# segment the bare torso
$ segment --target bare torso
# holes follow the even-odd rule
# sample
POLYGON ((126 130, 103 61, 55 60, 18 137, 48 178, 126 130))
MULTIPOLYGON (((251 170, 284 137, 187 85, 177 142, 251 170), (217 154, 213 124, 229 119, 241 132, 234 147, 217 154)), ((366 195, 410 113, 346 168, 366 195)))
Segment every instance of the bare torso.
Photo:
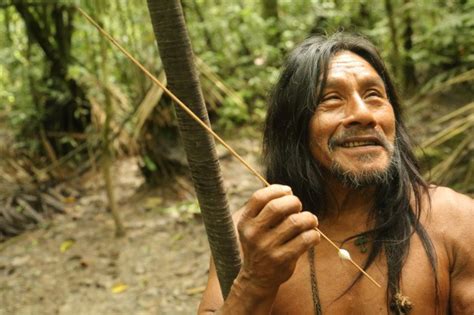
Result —
MULTIPOLYGON (((403 268, 401 282, 401 293, 411 301, 413 307, 409 314, 436 314, 436 308, 439 314, 474 314, 474 258, 469 254, 474 245, 474 233, 471 228, 474 222, 474 209, 472 199, 445 188, 432 189, 432 207, 430 212, 424 211, 421 217, 421 221, 429 235, 436 251, 438 272, 439 300, 436 302, 434 275, 426 253, 417 235, 412 236, 408 256, 403 268)), ((342 261, 333 247, 323 239, 315 249, 315 268, 323 314, 388 314, 386 298, 387 278, 386 260, 384 256, 378 257, 367 271, 373 277, 382 285, 381 290, 363 276, 348 292, 344 293, 359 272, 348 262, 342 261)), ((298 260, 293 275, 280 286, 273 304, 272 314, 314 314, 313 301, 308 253, 304 253, 298 260)), ((218 290, 210 275, 210 281, 199 311, 218 309, 223 302, 218 290)), ((342 240, 361 229, 352 224, 353 231, 344 231, 322 221, 318 227, 334 241, 342 240)), ((349 250, 354 261, 361 265, 365 261, 367 253, 361 253, 361 250, 351 242, 343 246, 349 250)))
MULTIPOLYGON (((385 257, 378 258, 376 262, 368 269, 368 273, 381 284, 383 288, 378 288, 366 278, 362 277, 347 293, 343 294, 357 276, 358 272, 349 262, 344 261, 339 258, 335 249, 326 242, 322 241, 316 248, 315 268, 319 287, 319 295, 322 308, 324 314, 387 314, 386 295, 387 282, 385 257)), ((419 239, 416 236, 412 238, 409 256, 403 270, 401 291, 404 296, 408 297, 414 306, 410 314, 435 314, 435 300, 434 279, 428 259, 419 239)), ((293 277, 281 286, 274 305, 273 314, 314 314, 313 305, 308 255, 303 255, 299 260, 293 277)), ((449 296, 449 267, 446 253, 442 246, 435 245, 437 250, 439 266, 438 278, 440 289, 440 310, 446 310, 449 296)), ((361 254, 359 248, 352 244, 345 246, 350 252, 353 259, 361 265, 366 258, 366 254, 361 254)), ((439 240, 433 240, 433 244, 440 244, 439 240)))

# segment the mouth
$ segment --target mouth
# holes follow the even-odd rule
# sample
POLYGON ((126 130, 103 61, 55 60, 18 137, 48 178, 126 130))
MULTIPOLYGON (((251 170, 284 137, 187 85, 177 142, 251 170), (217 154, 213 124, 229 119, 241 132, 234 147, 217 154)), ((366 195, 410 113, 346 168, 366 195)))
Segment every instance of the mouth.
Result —
POLYGON ((342 143, 339 144, 340 147, 349 148, 359 147, 370 146, 380 146, 381 144, 377 141, 373 141, 367 140, 369 141, 346 141, 342 143))
POLYGON ((382 147, 383 149, 384 145, 383 143, 378 137, 372 136, 361 136, 357 137, 348 137, 339 141, 336 142, 336 141, 332 143, 333 147, 346 148, 350 149, 355 148, 363 148, 365 147, 367 149, 377 147, 382 147))

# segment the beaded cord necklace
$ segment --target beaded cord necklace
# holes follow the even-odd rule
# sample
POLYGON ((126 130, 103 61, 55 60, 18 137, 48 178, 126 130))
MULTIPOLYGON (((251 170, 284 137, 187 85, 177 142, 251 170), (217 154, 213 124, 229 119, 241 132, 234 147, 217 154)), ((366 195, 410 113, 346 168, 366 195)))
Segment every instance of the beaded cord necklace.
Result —
MULTIPOLYGON (((315 267, 315 248, 311 247, 308 252, 308 257, 310 272, 310 278, 312 294, 313 305, 314 315, 322 315, 321 303, 320 302, 319 293, 316 274, 315 267)), ((409 313, 413 307, 412 303, 408 297, 403 295, 399 291, 392 299, 390 306, 390 310, 399 315, 404 315, 409 313)))
POLYGON ((315 264, 314 257, 315 251, 314 247, 311 247, 308 252, 308 257, 310 269, 310 276, 312 295, 314 314, 317 315, 322 315, 321 305, 320 301, 319 296, 317 281, 315 269, 315 264))

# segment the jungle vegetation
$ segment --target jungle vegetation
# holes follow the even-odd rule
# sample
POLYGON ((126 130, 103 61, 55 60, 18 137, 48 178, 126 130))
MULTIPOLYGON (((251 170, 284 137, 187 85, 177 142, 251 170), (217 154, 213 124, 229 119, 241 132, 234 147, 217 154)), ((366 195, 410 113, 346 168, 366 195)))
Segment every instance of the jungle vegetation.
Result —
MULTIPOLYGON (((76 5, 86 11, 162 81, 166 82, 146 4, 137 0, 1 0, 0 8, 0 201, 6 205, 0 218, 0 234, 13 235, 22 230, 7 222, 19 221, 18 210, 35 222, 35 212, 55 206, 52 200, 45 207, 43 199, 31 197, 31 191, 47 192, 50 186, 69 180, 91 170, 102 170, 105 178, 110 177, 109 164, 122 157, 135 155, 148 185, 162 184, 187 171, 187 162, 177 128, 176 115, 171 99, 149 80, 77 12, 76 5)), ((259 135, 265 114, 268 93, 278 77, 285 55, 296 44, 312 34, 330 34, 341 30, 364 34, 377 44, 391 71, 404 98, 405 116, 419 146, 417 153, 425 166, 425 174, 431 182, 449 186, 466 193, 474 194, 474 143, 472 139, 474 128, 474 0, 433 1, 393 0, 376 1, 306 0, 183 0, 182 5, 195 56, 205 102, 214 128, 226 137, 246 137, 259 135)), ((113 196, 109 196, 111 209, 113 214, 113 196)))

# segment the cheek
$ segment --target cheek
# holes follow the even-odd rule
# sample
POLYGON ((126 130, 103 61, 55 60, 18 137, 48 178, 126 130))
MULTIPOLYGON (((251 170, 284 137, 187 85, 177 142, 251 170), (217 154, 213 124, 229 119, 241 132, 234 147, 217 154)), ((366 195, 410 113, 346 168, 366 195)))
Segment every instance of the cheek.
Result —
POLYGON ((389 109, 382 113, 380 119, 379 118, 380 123, 385 135, 386 135, 387 139, 393 143, 395 139, 396 127, 396 121, 394 112, 392 108, 390 107, 389 109))
POLYGON ((310 121, 309 136, 310 146, 311 148, 318 147, 318 149, 323 146, 324 140, 324 129, 322 123, 321 125, 321 120, 319 117, 315 117, 310 121))
POLYGON ((310 122, 309 133, 309 146, 312 154, 315 159, 324 165, 330 162, 329 154, 329 150, 328 143, 334 129, 331 123, 322 115, 318 115, 317 117, 313 117, 310 122))
POLYGON ((317 140, 318 143, 327 145, 329 139, 332 135, 337 126, 336 127, 334 123, 335 119, 329 115, 324 115, 326 114, 322 113, 312 118, 310 125, 310 138, 317 140))

